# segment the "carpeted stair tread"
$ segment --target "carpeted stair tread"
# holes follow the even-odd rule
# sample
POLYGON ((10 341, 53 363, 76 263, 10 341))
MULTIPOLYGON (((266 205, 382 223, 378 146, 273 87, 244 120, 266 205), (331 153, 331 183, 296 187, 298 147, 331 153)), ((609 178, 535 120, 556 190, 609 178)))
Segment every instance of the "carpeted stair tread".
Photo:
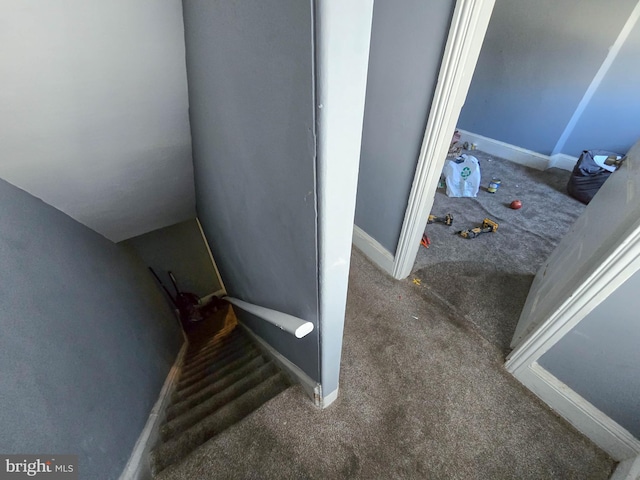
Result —
POLYGON ((159 473, 167 467, 181 460, 198 447, 227 428, 241 420, 269 400, 277 395, 288 387, 291 383, 283 373, 277 373, 208 416, 195 425, 166 442, 159 445, 151 454, 151 463, 154 474, 159 473))
POLYGON ((185 363, 182 370, 180 379, 181 381, 199 372, 204 368, 205 368, 213 362, 215 362, 236 351, 246 348, 247 345, 250 345, 250 341, 247 338, 242 341, 231 344, 217 350, 211 352, 206 356, 193 362, 185 363))
POLYGON ((170 421, 194 407, 205 401, 212 396, 225 389, 253 371, 268 362, 264 356, 258 356, 245 363, 240 365, 234 370, 223 377, 211 383, 206 387, 183 400, 173 404, 167 408, 166 415, 166 420, 170 421))
POLYGON ((187 360, 201 351, 216 345, 227 342, 231 339, 244 333, 234 325, 217 332, 215 335, 207 337, 205 333, 205 338, 194 338, 191 336, 189 340, 189 348, 185 357, 187 360))
POLYGON ((252 345, 248 345, 243 348, 228 352, 222 357, 214 360, 200 370, 184 378, 181 376, 177 386, 177 390, 180 391, 197 383, 208 377, 222 368, 249 353, 256 351, 256 347, 252 345))
POLYGON ((221 342, 215 345, 199 351, 197 354, 189 358, 185 358, 184 365, 196 365, 220 351, 229 349, 241 344, 245 344, 247 340, 247 337, 243 335, 236 335, 233 339, 223 342, 221 342))
POLYGON ((179 416, 166 423, 161 429, 161 437, 162 441, 166 441, 191 427, 200 421, 236 398, 242 395, 263 382, 278 372, 277 366, 270 362, 261 366, 221 391, 179 416))
MULTIPOLYGON (((237 342, 245 341, 248 337, 245 335, 239 333, 232 333, 227 336, 212 344, 203 346, 203 347, 195 349, 190 349, 190 353, 185 358, 185 364, 191 364, 207 356, 215 351, 233 344, 237 342)), ((236 330, 232 331, 236 332, 236 330)))
POLYGON ((174 392, 172 396, 172 403, 177 403, 186 399, 195 393, 198 392, 217 380, 222 378, 241 366, 249 362, 261 354, 254 348, 238 358, 223 366, 218 370, 212 373, 198 382, 182 389, 174 392))
POLYGON ((194 362, 206 356, 212 352, 233 344, 236 342, 244 340, 248 338, 245 334, 237 333, 236 329, 230 334, 212 343, 208 343, 197 348, 190 349, 189 354, 185 358, 185 362, 190 363, 194 362))

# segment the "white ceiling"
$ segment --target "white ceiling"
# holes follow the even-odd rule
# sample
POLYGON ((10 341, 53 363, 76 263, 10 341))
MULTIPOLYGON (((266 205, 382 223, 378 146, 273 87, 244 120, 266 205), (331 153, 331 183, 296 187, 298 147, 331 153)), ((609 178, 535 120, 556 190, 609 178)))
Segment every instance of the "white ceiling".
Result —
POLYGON ((196 216, 189 122, 181 0, 112 0, 100 2, 81 0, 2 0, 0 8, 0 177, 38 197, 112 240, 118 241, 196 216))

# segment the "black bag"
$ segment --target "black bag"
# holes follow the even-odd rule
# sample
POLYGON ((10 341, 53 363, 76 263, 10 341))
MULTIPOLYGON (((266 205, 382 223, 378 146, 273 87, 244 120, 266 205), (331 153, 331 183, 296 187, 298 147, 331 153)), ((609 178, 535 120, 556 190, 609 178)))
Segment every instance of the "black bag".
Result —
POLYGON ((573 170, 567 186, 567 190, 570 195, 583 203, 588 204, 611 174, 611 172, 603 168, 595 162, 594 156, 599 155, 612 156, 620 156, 616 153, 602 150, 584 150, 580 156, 573 170))

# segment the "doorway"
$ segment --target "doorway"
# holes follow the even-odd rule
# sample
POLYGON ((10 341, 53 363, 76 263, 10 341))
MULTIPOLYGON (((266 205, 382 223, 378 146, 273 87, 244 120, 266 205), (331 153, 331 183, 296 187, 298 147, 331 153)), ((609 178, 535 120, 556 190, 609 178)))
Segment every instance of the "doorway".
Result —
MULTIPOLYGON (((457 44, 459 51, 455 52, 456 38, 465 38, 457 32, 454 18, 416 174, 398 248, 394 260, 393 273, 396 278, 403 278, 433 262, 434 250, 441 249, 450 261, 472 261, 477 257, 491 259, 493 250, 473 252, 480 241, 460 243, 444 237, 428 251, 417 247, 429 213, 445 216, 447 208, 464 203, 465 199, 448 202, 436 187, 451 139, 434 134, 453 127, 451 118, 444 113, 448 108, 463 131, 459 144, 478 146, 479 151, 466 151, 480 159, 483 183, 478 196, 480 211, 475 211, 476 218, 466 219, 468 206, 461 207, 459 218, 468 223, 453 231, 478 226, 486 216, 496 215, 498 220, 517 221, 512 227, 530 239, 534 235, 538 239, 534 248, 524 239, 499 246, 508 251, 493 256, 492 265, 500 265, 513 252, 520 256, 517 267, 528 265, 530 269, 510 268, 532 276, 580 213, 582 206, 564 193, 569 174, 552 167, 561 167, 570 172, 582 149, 606 147, 624 154, 635 141, 634 133, 625 127, 636 122, 636 107, 629 104, 627 91, 636 81, 619 74, 640 47, 640 28, 636 27, 640 11, 640 2, 628 1, 622 11, 609 14, 605 4, 593 4, 583 15, 599 15, 613 26, 607 35, 594 36, 591 42, 577 42, 566 31, 562 20, 547 22, 547 15, 534 5, 499 4, 493 15, 480 60, 464 55, 463 43, 457 44), (542 47, 532 49, 528 42, 542 24, 546 26, 542 47), (505 177, 500 190, 492 195, 485 194, 489 180, 494 177, 505 177), (508 208, 509 203, 524 195, 524 208, 515 212, 508 208), (526 221, 532 205, 542 210, 529 226, 526 221), (555 52, 540 54, 545 42, 556 45, 555 52), (468 71, 475 72, 473 84, 460 82, 468 71), (457 69, 458 73, 446 89, 446 73, 457 69), (446 63, 452 58, 461 61, 463 66, 453 66, 446 63), (528 170, 509 162, 503 162, 502 158, 533 168, 528 170), (579 78, 568 74, 580 71, 584 74, 579 78), (501 203, 492 202, 490 197, 501 197, 501 203), (567 59, 573 51, 579 60, 567 59), (537 188, 542 183, 547 185, 547 190, 537 188), (469 248, 473 251, 464 255, 463 248, 469 248), (425 197, 425 192, 433 193, 433 198, 425 197), (616 103, 617 96, 625 100, 616 103), (604 113, 609 115, 603 123, 604 113)), ((469 28, 466 39, 476 34, 475 42, 482 44, 488 21, 482 32, 469 28)), ((552 16, 561 18, 570 17, 564 6, 558 6, 552 16)), ((443 232, 436 224, 426 228, 436 237, 443 232)), ((464 2, 458 2, 455 12, 464 11, 464 2)), ((510 230, 503 228, 499 237, 503 238, 510 230)), ((469 20, 465 24, 473 26, 475 21, 469 20)))
MULTIPOLYGON (((626 430, 591 403, 538 364, 538 360, 574 327, 600 302, 639 268, 637 254, 640 248, 638 218, 635 210, 622 227, 622 223, 609 231, 607 240, 600 236, 596 246, 585 223, 597 224, 598 214, 583 215, 571 239, 589 239, 575 244, 581 246, 572 251, 572 246, 566 238, 554 255, 556 275, 552 284, 544 280, 548 270, 543 266, 525 306, 525 331, 518 338, 516 348, 509 357, 506 368, 539 397, 590 438, 617 459, 629 458, 640 451, 640 443, 626 430), (611 234, 616 228, 620 234, 614 240, 611 234), (576 265, 567 264, 568 259, 577 258, 576 265)), ((471 61, 451 53, 456 36, 454 23, 441 71, 439 85, 429 119, 419 163, 403 227, 399 246, 394 259, 393 275, 397 278, 404 278, 411 273, 423 228, 432 209, 438 181, 457 118, 469 85, 455 84, 453 77, 448 87, 444 83, 448 72, 457 69, 447 63, 453 57, 473 71, 477 56, 471 61)), ((548 158, 550 164, 564 159, 555 157, 559 152, 553 149, 548 158)), ((636 5, 629 21, 639 12, 640 7, 636 5)), ((458 45, 459 52, 464 51, 463 42, 458 45)), ((628 203, 628 199, 619 198, 621 204, 628 203)), ((571 121, 573 129, 577 121, 572 117, 571 121)), ((447 212, 432 212, 439 215, 447 212)), ((627 191, 619 187, 619 192, 627 191)), ((548 269, 552 263, 546 262, 548 269)))
MULTIPOLYGON (((462 153, 477 159, 482 181, 476 197, 448 197, 446 187, 439 187, 436 192, 432 212, 437 218, 424 229, 427 241, 419 249, 410 278, 419 278, 425 290, 445 303, 489 342, 499 349, 505 357, 509 352, 516 326, 536 272, 584 210, 584 205, 566 194, 566 185, 571 172, 555 168, 544 171, 535 170, 478 150, 462 153), (496 230, 478 234, 475 238, 463 237, 459 232, 481 226, 486 217, 494 223, 496 230), (501 183, 495 193, 490 193, 489 182, 493 179, 500 179, 501 183), (511 208, 511 202, 521 200, 521 208, 511 208), (448 215, 452 225, 440 223, 448 215)), ((448 161, 455 162, 453 155, 448 161)))

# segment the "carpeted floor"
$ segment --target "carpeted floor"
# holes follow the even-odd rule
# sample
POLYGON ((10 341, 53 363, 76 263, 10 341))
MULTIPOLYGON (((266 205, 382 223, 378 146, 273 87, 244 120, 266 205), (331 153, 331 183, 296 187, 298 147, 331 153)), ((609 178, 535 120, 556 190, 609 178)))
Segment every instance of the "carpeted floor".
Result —
POLYGON ((340 397, 327 410, 318 410, 304 395, 300 387, 290 388, 264 405, 251 415, 196 450, 182 464, 170 467, 157 477, 163 480, 219 478, 224 479, 379 479, 386 478, 421 479, 607 479, 615 463, 540 402, 504 370, 501 352, 489 343, 427 288, 412 283, 411 279, 395 281, 373 266, 361 253, 353 251, 343 350, 340 397))
POLYGON ((432 213, 439 216, 451 213, 455 223, 450 227, 440 224, 428 224, 425 230, 431 241, 429 248, 420 247, 412 278, 419 278, 427 291, 441 299, 463 319, 471 322, 485 338, 506 353, 535 273, 584 209, 584 205, 566 194, 566 186, 571 172, 553 168, 545 171, 538 171, 477 151, 467 152, 478 158, 482 176, 481 188, 476 198, 451 198, 446 196, 444 188, 437 191, 432 213), (454 232, 480 225, 486 216, 499 223, 497 232, 482 235, 474 239, 464 239, 454 232), (487 193, 486 187, 493 176, 502 180, 501 186, 495 194, 487 193), (513 199, 520 199, 523 205, 520 210, 512 210, 509 205, 513 199))

